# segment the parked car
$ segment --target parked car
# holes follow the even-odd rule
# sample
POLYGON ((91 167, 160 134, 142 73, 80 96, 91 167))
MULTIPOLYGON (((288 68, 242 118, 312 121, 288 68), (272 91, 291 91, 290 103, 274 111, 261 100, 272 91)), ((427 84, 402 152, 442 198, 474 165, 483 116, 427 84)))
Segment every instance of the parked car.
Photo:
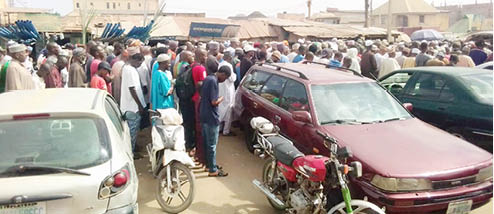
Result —
POLYGON ((487 62, 480 65, 476 66, 476 68, 484 69, 488 70, 493 71, 493 68, 494 62, 492 61, 488 62, 487 62))
POLYGON ((493 73, 490 71, 472 68, 448 67, 420 67, 418 68, 399 70, 391 73, 381 78, 380 82, 384 86, 402 102, 413 104, 413 108, 412 113, 422 120, 449 132, 454 135, 471 142, 483 148, 492 153, 493 119, 493 73))
MULTIPOLYGON (((317 131, 324 133, 336 139, 340 147, 349 147, 353 153, 353 161, 361 161, 364 173, 361 178, 352 180, 354 191, 367 196, 374 202, 381 206, 385 206, 388 213, 398 213, 411 212, 420 213, 459 208, 470 209, 471 205, 486 202, 492 197, 492 155, 480 148, 417 119, 386 90, 375 81, 363 77, 359 74, 327 68, 317 64, 266 64, 253 66, 241 83, 236 95, 237 103, 236 113, 241 117, 240 121, 247 123, 252 117, 261 116, 266 118, 279 126, 281 134, 293 141, 295 146, 305 154, 330 154, 317 131)), ((245 123, 247 148, 252 151, 253 131, 245 123)))
POLYGON ((0 94, 0 213, 79 214, 114 214, 118 213, 133 214, 138 213, 137 199, 138 187, 138 180, 133 161, 130 140, 129 129, 112 97, 106 91, 93 89, 48 89, 42 90, 17 91, 0 94))

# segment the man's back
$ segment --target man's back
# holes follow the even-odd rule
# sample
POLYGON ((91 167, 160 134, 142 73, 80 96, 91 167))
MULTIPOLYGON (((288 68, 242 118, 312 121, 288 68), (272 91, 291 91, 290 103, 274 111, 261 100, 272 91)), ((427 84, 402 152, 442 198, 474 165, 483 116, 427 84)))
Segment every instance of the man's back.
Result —
POLYGON ((472 59, 474 61, 475 65, 479 65, 485 62, 488 56, 487 55, 483 50, 479 49, 475 49, 471 50, 469 55, 472 59))
POLYGON ((419 53, 421 54, 417 55, 415 60, 416 62, 416 67, 425 66, 426 66, 427 61, 431 60, 432 58, 432 57, 426 54, 422 53, 419 53))
POLYGON ((200 112, 200 123, 206 123, 214 125, 219 125, 219 120, 218 107, 212 105, 212 102, 218 99, 219 90, 218 87, 218 81, 215 75, 209 75, 204 79, 203 84, 201 91, 200 112))
POLYGON ((242 79, 253 64, 253 62, 249 59, 245 57, 241 60, 240 67, 240 73, 242 79))

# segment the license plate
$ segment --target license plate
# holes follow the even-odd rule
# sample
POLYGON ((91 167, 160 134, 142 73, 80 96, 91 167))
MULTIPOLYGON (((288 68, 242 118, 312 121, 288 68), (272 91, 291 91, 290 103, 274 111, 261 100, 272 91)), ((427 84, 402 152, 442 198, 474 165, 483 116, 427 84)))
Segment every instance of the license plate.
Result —
POLYGON ((467 214, 470 212, 472 205, 472 200, 466 200, 468 201, 450 202, 448 206, 447 214, 467 214))
POLYGON ((32 214, 46 214, 46 202, 35 202, 31 203, 16 204, 6 205, 0 205, 0 214, 25 214, 27 213, 32 214))

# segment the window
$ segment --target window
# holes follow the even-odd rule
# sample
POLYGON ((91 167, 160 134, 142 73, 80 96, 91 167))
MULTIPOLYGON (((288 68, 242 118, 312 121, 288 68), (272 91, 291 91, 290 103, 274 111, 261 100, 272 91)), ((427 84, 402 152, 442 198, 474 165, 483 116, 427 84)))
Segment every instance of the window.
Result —
POLYGON ((0 172, 4 172, 8 168, 18 164, 30 164, 43 166, 64 167, 74 169, 81 169, 99 165, 107 161, 111 158, 111 145, 108 139, 107 127, 103 120, 83 117, 75 118, 62 118, 58 117, 40 119, 4 121, 0 122, 0 155, 2 162, 0 166, 0 172), (4 142, 16 142, 14 143, 2 143, 4 142))
POLYGON ((76 8, 80 8, 80 6, 78 2, 76 4, 76 8))
POLYGON ((398 16, 398 23, 401 24, 401 27, 408 27, 408 16, 398 16))
POLYGON ((141 7, 141 3, 139 3, 139 7, 141 7))
POLYGON ((107 4, 107 9, 111 8, 110 7, 110 3, 108 1, 107 3, 106 6, 107 4))
POLYGON ((105 110, 116 129, 119 135, 122 136, 122 135, 124 131, 121 118, 120 111, 115 109, 116 107, 116 105, 111 103, 114 102, 109 98, 107 98, 105 102, 105 110))
POLYGON ((114 1, 113 5, 113 9, 116 9, 116 3, 114 1))
POLYGON ((383 121, 394 118, 410 118, 410 114, 398 102, 376 83, 363 82, 357 83, 346 83, 323 85, 311 85, 311 89, 314 111, 317 115, 317 119, 321 125, 330 124, 336 125, 342 123, 355 124, 359 124, 363 122, 368 122, 383 121))
POLYGON ((275 104, 278 105, 280 104, 280 97, 284 86, 287 81, 287 79, 283 77, 275 75, 272 75, 266 83, 262 88, 259 95, 266 99, 275 104))
POLYGON ((402 90, 405 86, 410 77, 411 77, 413 73, 397 73, 388 77, 382 81, 381 82, 382 85, 395 95, 396 95, 400 94, 402 90))
POLYGON ((424 15, 420 15, 419 18, 419 23, 425 23, 425 16, 424 15))
POLYGON ((259 91, 265 83, 266 81, 270 76, 268 73, 259 71, 254 71, 252 72, 246 76, 246 79, 243 84, 244 87, 256 93, 260 92, 259 91))
POLYGON ((131 8, 131 3, 129 1, 128 6, 127 4, 129 11, 131 8))
POLYGON ((93 1, 92 3, 91 1, 90 6, 94 6, 93 1))
POLYGON ((439 96, 441 91, 445 85, 445 80, 439 76, 437 75, 430 74, 424 73, 419 76, 417 81, 414 86, 411 87, 413 88, 408 89, 407 94, 416 97, 421 97, 431 99, 437 99, 439 96))
POLYGON ((283 94, 280 105, 282 108, 290 112, 297 111, 309 111, 309 105, 305 87, 304 86, 304 85, 300 83, 293 80, 289 80, 286 85, 283 94))
POLYGON ((386 16, 381 16, 381 24, 386 24, 386 16))

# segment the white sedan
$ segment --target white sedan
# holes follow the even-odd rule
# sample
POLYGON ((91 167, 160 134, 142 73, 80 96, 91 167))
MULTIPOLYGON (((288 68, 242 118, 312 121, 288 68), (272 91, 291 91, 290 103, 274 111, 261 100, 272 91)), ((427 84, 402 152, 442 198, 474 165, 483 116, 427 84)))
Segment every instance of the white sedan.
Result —
POLYGON ((47 89, 43 90, 17 91, 0 94, 0 214, 34 213, 39 214, 85 214, 138 213, 137 199, 138 181, 131 151, 129 129, 112 97, 106 91, 93 89, 47 89))

